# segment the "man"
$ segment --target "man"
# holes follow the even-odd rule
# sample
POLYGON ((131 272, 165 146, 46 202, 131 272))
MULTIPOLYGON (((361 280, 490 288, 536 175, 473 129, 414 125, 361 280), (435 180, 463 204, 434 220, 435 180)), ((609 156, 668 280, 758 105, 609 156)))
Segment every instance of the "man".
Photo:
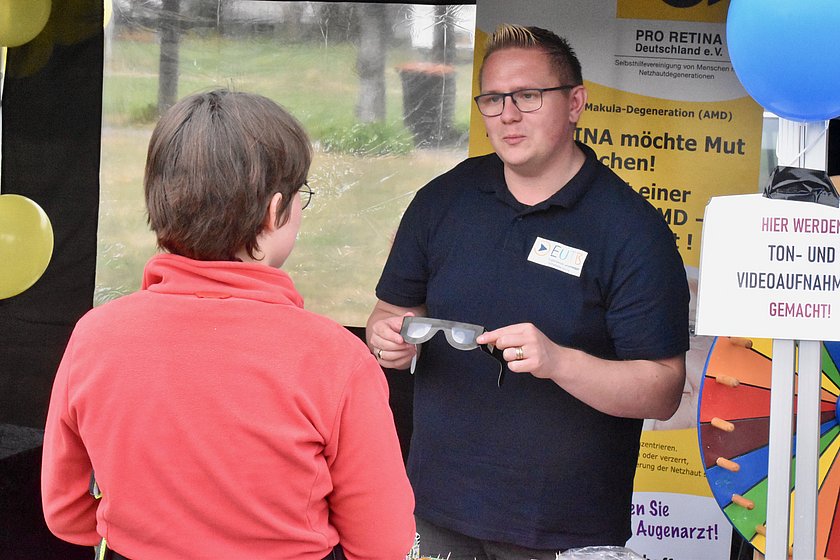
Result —
POLYGON ((684 269, 671 232, 659 213, 597 159, 592 149, 574 141, 574 131, 587 99, 578 60, 566 41, 541 28, 503 25, 490 37, 480 75, 481 95, 475 98, 495 154, 469 159, 420 190, 405 213, 376 292, 379 299, 367 323, 367 343, 383 367, 405 368, 416 358, 414 431, 409 460, 421 554, 452 558, 554 559, 558 550, 593 545, 623 545, 630 536, 630 506, 643 417, 666 419, 674 413, 683 389, 688 341, 688 292, 684 269), (488 330, 476 342, 500 348, 511 374, 497 387, 498 365, 488 353, 453 349, 441 335, 426 342, 420 354, 399 335, 406 314, 484 325, 488 330))

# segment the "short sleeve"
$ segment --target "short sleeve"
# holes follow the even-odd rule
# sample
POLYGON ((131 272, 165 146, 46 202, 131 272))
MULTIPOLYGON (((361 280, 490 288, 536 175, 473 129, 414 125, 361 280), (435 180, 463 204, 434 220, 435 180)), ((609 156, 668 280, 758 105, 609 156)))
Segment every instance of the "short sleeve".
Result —
POLYGON ((656 216, 634 229, 627 246, 615 264, 615 274, 614 289, 610 296, 607 314, 607 324, 619 359, 661 359, 671 357, 687 351, 689 347, 688 309, 689 301, 689 290, 684 266, 669 227, 656 216))
POLYGON ((431 215, 427 208, 425 192, 421 189, 407 208, 400 223, 390 252, 376 289, 376 294, 379 299, 388 303, 402 307, 414 307, 425 303, 429 273, 428 248, 429 244, 431 215))

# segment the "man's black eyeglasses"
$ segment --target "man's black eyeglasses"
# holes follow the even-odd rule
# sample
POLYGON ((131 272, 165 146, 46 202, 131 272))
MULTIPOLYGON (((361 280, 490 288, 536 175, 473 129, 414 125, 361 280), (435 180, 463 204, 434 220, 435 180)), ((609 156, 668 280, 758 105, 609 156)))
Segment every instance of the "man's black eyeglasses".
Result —
POLYGON ((308 184, 308 182, 304 182, 299 191, 301 198, 301 210, 305 209, 310 203, 312 199, 314 192, 308 184))
POLYGON ((474 99, 478 108, 482 115, 489 117, 499 116, 504 112, 505 100, 509 96, 519 111, 525 113, 537 111, 542 107, 543 101, 543 93, 553 91, 568 90, 578 86, 570 84, 548 88, 533 88, 525 89, 504 93, 490 93, 478 95, 474 99))
MULTIPOLYGON (((404 341, 413 344, 421 344, 429 340, 439 331, 443 331, 450 346, 460 350, 470 350, 478 348, 494 357, 499 363, 498 386, 502 384, 505 373, 504 361, 502 351, 489 344, 479 345, 475 339, 486 330, 483 326, 472 324, 418 316, 405 316, 403 321, 400 333, 404 341)), ((415 363, 413 359, 411 370, 413 373, 415 363)))

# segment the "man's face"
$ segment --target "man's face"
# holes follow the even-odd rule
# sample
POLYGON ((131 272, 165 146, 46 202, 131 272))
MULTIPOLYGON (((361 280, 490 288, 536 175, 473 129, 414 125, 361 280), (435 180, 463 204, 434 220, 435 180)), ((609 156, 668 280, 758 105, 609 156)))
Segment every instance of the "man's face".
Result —
MULTIPOLYGON (((573 131, 586 99, 585 91, 582 86, 569 91, 558 91, 544 92, 542 108, 526 114, 518 110, 510 97, 506 98, 503 112, 499 116, 483 118, 490 142, 507 167, 521 174, 537 175, 552 168, 559 160, 568 157, 573 141, 573 131)), ((511 48, 495 52, 485 61, 482 74, 482 93, 505 93, 530 88, 546 88, 564 85, 556 70, 551 66, 549 57, 542 50, 511 48)))

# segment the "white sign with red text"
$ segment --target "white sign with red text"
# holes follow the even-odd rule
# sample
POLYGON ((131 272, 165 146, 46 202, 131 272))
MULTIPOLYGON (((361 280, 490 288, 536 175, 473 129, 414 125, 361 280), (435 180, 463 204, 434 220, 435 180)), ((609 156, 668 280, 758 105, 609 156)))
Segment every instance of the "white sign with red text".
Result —
POLYGON ((706 208, 703 225, 696 323, 696 334, 799 340, 835 340, 840 329, 840 209, 815 203, 772 199, 757 194, 713 197, 706 208))

